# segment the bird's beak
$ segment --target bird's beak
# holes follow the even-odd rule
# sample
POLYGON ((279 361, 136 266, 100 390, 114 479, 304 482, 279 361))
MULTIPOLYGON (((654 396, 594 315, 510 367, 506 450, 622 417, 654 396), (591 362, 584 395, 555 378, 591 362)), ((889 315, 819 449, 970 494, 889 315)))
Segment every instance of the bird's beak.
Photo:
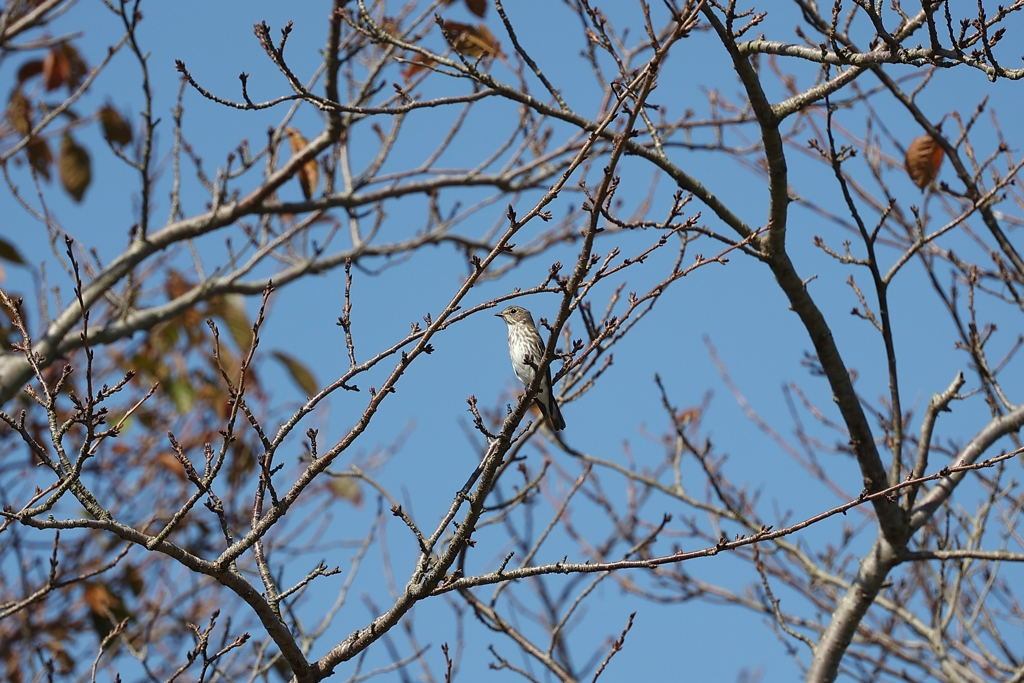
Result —
POLYGON ((498 314, 494 314, 495 317, 503 317, 501 313, 496 313, 498 314))

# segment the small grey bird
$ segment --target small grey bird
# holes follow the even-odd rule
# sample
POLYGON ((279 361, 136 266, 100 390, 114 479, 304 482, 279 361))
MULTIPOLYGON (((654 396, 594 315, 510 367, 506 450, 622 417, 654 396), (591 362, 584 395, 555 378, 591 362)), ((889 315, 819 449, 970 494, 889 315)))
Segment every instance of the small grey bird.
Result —
MULTIPOLYGON (((509 350, 514 371, 519 380, 528 387, 532 384, 536 371, 544 357, 545 345, 537 329, 530 312, 520 306, 512 305, 495 315, 502 318, 506 322, 508 329, 509 350)), ((552 390, 550 364, 546 373, 546 377, 541 383, 536 399, 536 403, 542 414, 550 419, 552 428, 557 431, 565 428, 565 423, 552 390)))

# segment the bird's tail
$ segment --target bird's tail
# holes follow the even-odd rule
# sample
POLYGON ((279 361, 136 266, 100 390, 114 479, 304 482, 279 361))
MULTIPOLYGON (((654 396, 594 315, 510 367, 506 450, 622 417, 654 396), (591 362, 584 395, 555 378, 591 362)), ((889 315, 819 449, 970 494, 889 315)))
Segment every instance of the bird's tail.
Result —
POLYGON ((566 425, 558 404, 552 393, 549 397, 548 405, 541 401, 537 401, 537 405, 545 417, 549 418, 552 429, 556 431, 564 430, 566 425))

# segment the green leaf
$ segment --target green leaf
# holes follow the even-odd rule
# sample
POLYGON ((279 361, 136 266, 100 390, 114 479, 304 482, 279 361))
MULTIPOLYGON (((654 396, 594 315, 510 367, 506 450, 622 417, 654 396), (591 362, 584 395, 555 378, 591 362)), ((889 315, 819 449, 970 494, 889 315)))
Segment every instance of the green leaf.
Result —
POLYGON ((318 391, 319 387, 318 383, 310 370, 300 361, 280 351, 273 351, 272 356, 283 364, 293 380, 308 396, 314 396, 318 391))
POLYGON ((192 407, 195 397, 195 391, 189 382, 183 378, 175 378, 165 385, 168 393, 177 410, 181 414, 187 413, 192 407))
POLYGON ((210 314, 220 317, 224 322, 233 340, 244 356, 251 346, 253 333, 252 326, 245 309, 245 298, 240 295, 223 295, 210 300, 209 309, 210 314))

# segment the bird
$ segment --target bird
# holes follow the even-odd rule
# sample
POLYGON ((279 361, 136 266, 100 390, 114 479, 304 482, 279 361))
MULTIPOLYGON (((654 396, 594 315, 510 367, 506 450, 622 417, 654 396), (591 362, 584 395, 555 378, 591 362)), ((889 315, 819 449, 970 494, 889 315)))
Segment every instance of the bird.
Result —
MULTIPOLYGON (((513 305, 494 315, 503 319, 507 325, 510 357, 516 377, 529 389, 544 357, 545 345, 536 327, 531 312, 519 306, 513 305)), ((550 364, 546 369, 546 377, 542 380, 535 401, 542 414, 550 420, 551 427, 557 431, 565 429, 565 423, 552 389, 550 364)))

